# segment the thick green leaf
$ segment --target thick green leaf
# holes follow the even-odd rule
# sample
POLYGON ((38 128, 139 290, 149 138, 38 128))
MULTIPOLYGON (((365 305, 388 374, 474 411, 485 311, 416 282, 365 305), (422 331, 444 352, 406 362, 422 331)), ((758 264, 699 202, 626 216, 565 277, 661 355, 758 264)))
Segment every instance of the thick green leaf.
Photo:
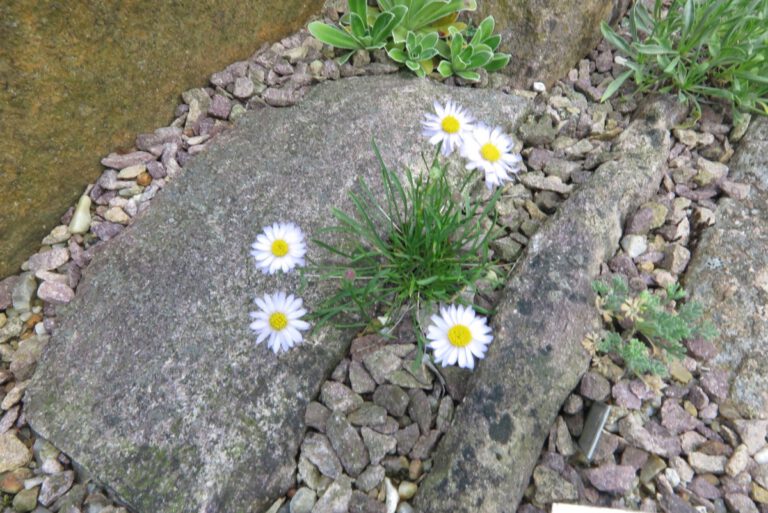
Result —
POLYGON ((394 6, 399 4, 401 2, 398 2, 394 0, 378 0, 377 3, 379 6, 381 10, 391 10, 394 6))
POLYGON ((603 37, 613 46, 621 51, 627 55, 632 56, 635 54, 625 40, 618 35, 607 23, 603 21, 600 26, 603 37))
POLYGON ((423 61, 431 59, 437 55, 438 55, 437 49, 433 47, 432 48, 424 49, 419 56, 418 60, 423 61))
POLYGON ((681 36, 684 40, 686 38, 693 24, 694 16, 694 0, 686 0, 686 2, 683 11, 683 21, 682 32, 681 36))
POLYGON ((465 44, 465 40, 463 36, 458 32, 454 32, 452 36, 451 43, 451 56, 457 56, 461 52, 465 44))
POLYGON ((438 66, 437 69, 440 75, 445 78, 449 77, 453 75, 453 71, 452 67, 450 63, 446 61, 441 61, 438 66))
POLYGON ((493 53, 489 51, 481 51, 477 52, 474 52, 468 60, 468 68, 478 68, 486 66, 490 61, 493 57, 493 53))
POLYGON ((408 68, 412 71, 415 72, 419 69, 421 69, 420 63, 409 60, 408 59, 405 63, 408 68))
POLYGON ((768 84, 768 76, 761 76, 753 73, 747 72, 736 72, 733 74, 737 77, 753 82, 764 84, 768 84))
POLYGON ((636 2, 634 8, 632 8, 636 11, 637 21, 637 29, 646 34, 651 34, 654 30, 656 24, 647 9, 642 2, 636 2))
POLYGON ((500 53, 496 53, 493 57, 488 64, 485 65, 485 69, 489 72, 494 72, 499 70, 505 67, 509 62, 511 57, 510 54, 500 53))
POLYGON ((403 50, 399 48, 394 47, 387 50, 388 56, 394 61, 400 63, 404 63, 407 59, 407 55, 403 50))
POLYGON ((497 34, 484 39, 482 42, 484 44, 491 48, 494 52, 498 48, 500 43, 502 39, 501 35, 497 34))
POLYGON ((667 74, 671 74, 676 66, 679 64, 680 60, 679 56, 677 56, 669 62, 663 69, 663 73, 667 74))
POLYGON ((644 44, 638 43, 633 46, 639 54, 646 55, 671 55, 676 54, 676 52, 668 48, 655 44, 644 44))
POLYGON ((438 40, 435 46, 440 56, 446 59, 450 59, 451 49, 447 42, 443 40, 438 40))
POLYGON ((421 42, 423 49, 427 49, 435 47, 436 44, 439 38, 438 32, 430 32, 423 36, 421 42))
POLYGON ((383 12, 378 15, 371 30, 372 40, 376 43, 380 42, 388 38, 391 34, 392 28, 394 27, 395 15, 390 12, 383 12))
POLYGON ((351 57, 356 53, 356 50, 351 50, 353 51, 348 52, 341 56, 337 58, 338 65, 342 65, 348 62, 351 57))
POLYGON ((616 93, 623 84, 630 76, 634 72, 631 70, 627 70, 621 74, 612 82, 609 85, 604 92, 601 98, 601 102, 604 102, 616 93))
POLYGON ((488 16, 481 22, 476 31, 470 42, 471 45, 478 44, 482 42, 487 38, 493 33, 494 25, 494 20, 492 16, 488 16))
POLYGON ((407 7, 400 5, 396 5, 391 9, 386 11, 394 15, 394 19, 391 22, 391 26, 387 26, 385 31, 389 37, 390 33, 393 41, 398 44, 404 42, 407 31, 402 27, 402 22, 407 12, 407 7))
POLYGON ((464 79, 469 81, 478 82, 480 79, 480 74, 476 72, 464 70, 465 71, 456 71, 456 75, 464 79))
POLYGON ((416 39, 416 35, 413 31, 409 31, 406 37, 406 44, 407 48, 412 51, 415 50, 416 44, 417 46, 416 39))
POLYGON ((309 24, 308 29, 313 36, 322 42, 338 48, 355 50, 362 47, 350 34, 335 27, 330 26, 318 21, 309 24))
POLYGON ((355 13, 351 13, 350 18, 350 25, 353 35, 359 39, 363 40, 362 39, 370 36, 368 29, 367 23, 355 13))
POLYGON ((367 0, 348 0, 349 14, 354 14, 358 16, 362 20, 367 20, 367 0))
POLYGON ((468 63, 476 49, 471 46, 467 46, 461 50, 458 54, 453 56, 459 59, 463 62, 468 63))
POLYGON ((476 9, 476 2, 472 0, 413 0, 411 4, 408 15, 405 20, 406 28, 415 31, 428 26, 433 23, 445 17, 457 12, 467 10, 471 11, 476 9))

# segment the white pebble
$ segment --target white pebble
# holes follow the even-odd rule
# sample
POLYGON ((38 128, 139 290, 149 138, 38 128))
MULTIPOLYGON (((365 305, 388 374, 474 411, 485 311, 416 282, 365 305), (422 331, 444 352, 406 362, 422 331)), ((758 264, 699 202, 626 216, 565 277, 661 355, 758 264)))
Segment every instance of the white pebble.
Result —
POLYGON ((83 195, 79 200, 69 226, 70 233, 75 234, 84 234, 89 230, 91 223, 91 213, 90 215, 91 200, 87 195, 83 195))
POLYGON ((768 446, 766 446, 766 447, 757 452, 754 456, 754 460, 759 464, 761 465, 768 464, 768 446))
POLYGON ((681 481, 680 477, 675 469, 671 468, 667 468, 664 473, 671 486, 675 488, 679 485, 681 481))
POLYGON ((544 83, 542 82, 534 82, 532 87, 534 91, 541 93, 547 92, 546 91, 546 87, 544 83))
POLYGON ((35 324, 34 329, 36 335, 46 335, 47 331, 45 327, 43 322, 39 322, 35 324))
POLYGON ((399 496, 397 490, 392 483, 389 478, 385 478, 386 500, 386 509, 387 513, 395 513, 399 500, 399 496))
POLYGON ((30 489, 35 487, 41 485, 44 480, 44 477, 39 476, 34 478, 28 479, 24 481, 24 488, 26 489, 30 489))
POLYGON ((137 178, 140 174, 146 171, 146 164, 137 164, 125 168, 120 171, 117 176, 119 180, 128 180, 137 178))
POLYGON ((641 235, 627 235, 621 239, 621 246, 630 258, 635 259, 647 251, 647 241, 645 237, 641 235))

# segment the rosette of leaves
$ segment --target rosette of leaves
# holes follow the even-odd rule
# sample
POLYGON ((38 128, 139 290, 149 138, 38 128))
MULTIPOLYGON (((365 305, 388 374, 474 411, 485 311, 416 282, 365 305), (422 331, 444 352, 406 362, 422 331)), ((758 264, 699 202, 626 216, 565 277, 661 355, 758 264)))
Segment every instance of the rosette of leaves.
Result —
POLYGON ((399 44, 406 42, 408 32, 421 33, 429 33, 434 31, 447 36, 450 26, 460 31, 466 30, 466 24, 457 22, 457 17, 461 11, 474 11, 477 7, 476 0, 378 0, 378 4, 382 11, 390 11, 397 7, 405 7, 407 11, 401 23, 393 30, 392 35, 394 43, 399 44))
POLYGON ((663 295, 652 294, 646 290, 633 297, 630 293, 626 282, 623 278, 615 277, 610 285, 599 282, 593 282, 593 288, 598 295, 597 304, 609 329, 596 347, 599 352, 615 354, 623 360, 627 370, 639 376, 646 374, 666 375, 669 359, 681 359, 687 352, 681 341, 697 337, 709 339, 718 334, 710 322, 700 322, 703 313, 701 305, 695 302, 680 303, 686 296, 685 291, 677 284, 668 285, 663 295))
POLYGON ((408 32, 405 43, 404 48, 394 47, 388 50, 388 55, 396 62, 403 64, 419 77, 424 77, 433 70, 433 59, 438 53, 436 46, 439 39, 438 32, 432 32, 425 34, 417 34, 413 32, 408 32))
POLYGON ((322 42, 338 48, 350 50, 339 59, 339 63, 345 63, 358 49, 369 50, 381 49, 385 47, 392 34, 393 29, 401 23, 407 12, 407 7, 400 5, 395 5, 391 9, 380 12, 367 6, 366 0, 348 0, 348 12, 341 20, 343 29, 328 25, 321 22, 313 22, 308 25, 308 29, 313 36, 322 42))
POLYGON ((510 54, 495 52, 501 41, 501 36, 493 33, 495 23, 492 16, 488 16, 480 24, 468 43, 462 33, 453 27, 448 28, 451 37, 450 42, 438 41, 437 47, 439 54, 445 59, 439 63, 437 70, 445 78, 455 75, 470 81, 476 81, 480 80, 480 75, 476 70, 482 68, 489 72, 494 72, 506 66, 510 59, 510 54))

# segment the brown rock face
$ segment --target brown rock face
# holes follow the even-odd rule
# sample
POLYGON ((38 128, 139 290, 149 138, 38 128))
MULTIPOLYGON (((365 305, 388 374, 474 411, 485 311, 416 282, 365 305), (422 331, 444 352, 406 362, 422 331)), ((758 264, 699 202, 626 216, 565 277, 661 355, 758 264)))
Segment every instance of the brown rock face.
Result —
POLYGON ((35 249, 41 239, 101 169, 99 159, 113 149, 129 149, 136 134, 169 123, 180 91, 204 83, 208 75, 233 61, 246 58, 264 42, 275 40, 299 28, 311 13, 320 9, 323 0, 252 0, 219 2, 127 0, 96 0, 87 2, 9 1, 0 2, 0 131, 4 138, 0 158, 0 277, 16 272, 20 263, 35 249))
POLYGON ((477 22, 492 14, 496 21, 496 31, 502 35, 501 51, 512 54, 510 64, 503 72, 512 76, 516 87, 527 88, 535 81, 543 81, 548 87, 556 80, 563 78, 577 62, 595 48, 601 37, 599 27, 602 20, 608 21, 619 18, 626 10, 626 0, 586 0, 577 2, 558 0, 502 0, 478 2, 478 8, 473 17, 477 22))

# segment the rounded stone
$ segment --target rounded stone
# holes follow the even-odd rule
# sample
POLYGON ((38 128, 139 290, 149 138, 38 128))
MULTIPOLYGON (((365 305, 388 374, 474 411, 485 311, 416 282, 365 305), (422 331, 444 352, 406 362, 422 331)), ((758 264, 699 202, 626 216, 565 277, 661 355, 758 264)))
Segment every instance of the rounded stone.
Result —
POLYGON ((14 510, 19 513, 27 513, 32 511, 36 508, 38 495, 40 488, 35 486, 34 488, 26 489, 19 492, 14 498, 12 502, 14 510))
POLYGON ((30 462, 32 458, 32 454, 26 446, 12 433, 0 434, 0 473, 14 470, 25 465, 30 462))
POLYGON ((402 481, 398 487, 398 494, 401 500, 408 500, 412 498, 416 494, 418 487, 415 483, 407 481, 402 481))
POLYGON ((302 486, 296 493, 291 500, 289 508, 290 513, 310 513, 316 502, 316 496, 315 492, 308 488, 302 486))
POLYGON ((621 239, 621 246, 630 258, 635 259, 647 251, 647 241, 645 236, 639 235, 627 235, 621 239))

